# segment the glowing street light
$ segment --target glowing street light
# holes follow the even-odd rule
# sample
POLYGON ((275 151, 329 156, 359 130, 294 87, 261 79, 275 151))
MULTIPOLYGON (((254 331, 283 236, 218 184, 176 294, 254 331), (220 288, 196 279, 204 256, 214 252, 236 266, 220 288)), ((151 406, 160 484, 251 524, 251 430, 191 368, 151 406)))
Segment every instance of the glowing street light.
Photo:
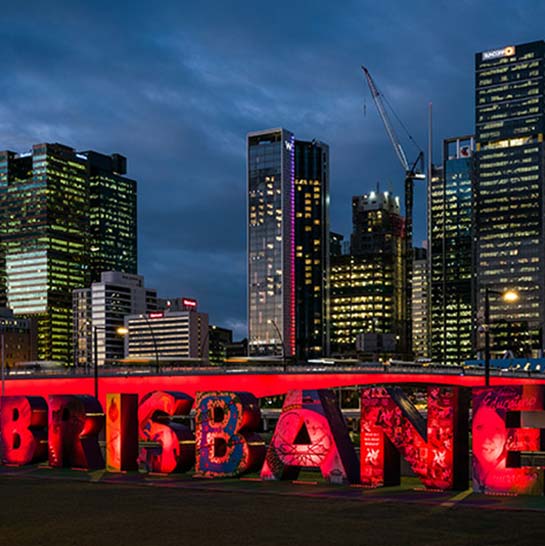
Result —
POLYGON ((513 289, 508 289, 503 291, 499 291, 491 289, 487 286, 485 286, 485 297, 484 320, 484 325, 483 323, 485 338, 485 360, 484 364, 485 370, 485 386, 490 386, 490 308, 489 295, 491 294, 500 296, 503 301, 510 304, 515 303, 520 299, 520 295, 518 291, 513 289))

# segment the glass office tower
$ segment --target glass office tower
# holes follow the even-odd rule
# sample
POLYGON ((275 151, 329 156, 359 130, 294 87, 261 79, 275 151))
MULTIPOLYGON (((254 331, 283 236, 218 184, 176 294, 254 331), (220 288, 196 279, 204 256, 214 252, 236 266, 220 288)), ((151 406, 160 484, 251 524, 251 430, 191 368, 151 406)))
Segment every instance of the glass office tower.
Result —
POLYGON ((394 334, 398 342, 396 352, 402 352, 401 337, 407 316, 406 301, 404 294, 405 271, 404 246, 404 220, 400 213, 399 197, 395 197, 388 192, 381 192, 377 190, 364 195, 352 197, 353 231, 351 235, 351 255, 332 256, 331 261, 331 299, 330 304, 331 326, 331 348, 334 353, 349 353, 355 350, 356 335, 364 333, 394 334))
POLYGON ((514 46, 509 46, 476 54, 476 154, 477 180, 475 194, 476 222, 476 308, 478 321, 483 316, 485 286, 497 291, 515 287, 520 292, 520 300, 514 304, 506 304, 496 295, 490 296, 490 309, 493 353, 512 351, 518 354, 538 351, 542 347, 543 322, 545 318, 545 250, 543 193, 544 177, 543 157, 545 74, 544 66, 545 42, 541 41, 514 46))
POLYGON ((248 181, 248 319, 250 355, 281 355, 302 358, 327 354, 327 275, 329 256, 328 192, 329 182, 328 148, 324 143, 296 141, 292 132, 280 128, 249 133, 247 139, 248 181))
MULTIPOLYGON (((2 300, 19 316, 37 318, 38 359, 72 363, 72 289, 87 286, 99 273, 92 268, 98 264, 117 263, 118 257, 105 246, 95 249, 91 241, 99 239, 108 240, 109 234, 118 232, 118 217, 112 217, 101 226, 102 232, 91 233, 91 219, 109 214, 109 210, 100 211, 102 200, 92 206, 90 199, 93 162, 88 157, 91 152, 78 153, 72 148, 59 144, 37 144, 30 153, 22 154, 6 151, 0 153, 0 277, 2 300), (105 255, 96 261, 91 261, 91 252, 98 256, 102 249, 105 255)), ((136 229, 132 236, 136 242, 136 229)))
POLYGON ((473 259, 472 250, 473 211, 474 155, 475 141, 472 135, 446 139, 443 144, 443 168, 434 169, 430 187, 431 301, 431 334, 432 358, 434 362, 457 365, 473 357, 474 324, 472 283, 473 259))
POLYGON ((126 158, 118 154, 108 156, 91 151, 81 153, 87 157, 87 170, 89 186, 90 260, 91 282, 98 282, 103 271, 115 271, 136 274, 137 270, 137 205, 136 200, 137 182, 126 177, 126 158))

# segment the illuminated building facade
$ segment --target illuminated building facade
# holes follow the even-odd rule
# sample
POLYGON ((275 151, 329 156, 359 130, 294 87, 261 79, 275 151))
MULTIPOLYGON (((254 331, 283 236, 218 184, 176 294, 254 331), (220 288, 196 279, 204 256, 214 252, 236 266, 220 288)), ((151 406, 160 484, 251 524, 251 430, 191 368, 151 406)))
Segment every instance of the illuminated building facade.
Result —
POLYGON ((434 362, 456 365, 461 364, 473 356, 473 339, 475 329, 473 307, 473 256, 472 251, 473 209, 474 158, 475 140, 472 135, 445 139, 443 146, 443 168, 434 169, 429 192, 430 211, 431 279, 431 354, 434 362))
POLYGON ((209 345, 208 322, 208 315, 197 310, 185 311, 172 311, 166 310, 143 314, 126 315, 124 320, 125 326, 128 330, 128 334, 125 338, 125 356, 130 359, 142 359, 170 363, 188 358, 208 360, 209 345))
POLYGON ((490 296, 490 316, 493 350, 502 352, 510 350, 518 354, 530 352, 530 345, 535 352, 543 346, 543 323, 545 319, 545 293, 544 170, 543 159, 544 155, 545 111, 545 41, 516 45, 476 54, 476 157, 477 181, 475 194, 476 220, 476 305, 477 317, 483 317, 485 287, 492 287, 496 292, 516 287, 521 296, 516 304, 504 304, 499 297, 490 296))
POLYGON ((414 254, 412 276, 411 280, 412 286, 411 297, 412 343, 412 350, 415 358, 422 357, 429 357, 430 351, 430 339, 429 330, 430 326, 429 317, 429 264, 427 256, 427 252, 425 248, 414 248, 414 254))
POLYGON ((222 365, 227 357, 227 349, 233 342, 233 335, 232 330, 213 325, 209 325, 209 334, 208 338, 209 346, 209 362, 213 365, 222 365))
POLYGON ((247 144, 248 164, 248 302, 249 355, 280 355, 304 358, 328 354, 327 301, 327 274, 329 266, 329 231, 328 210, 329 188, 329 146, 317 141, 297 141, 292 133, 283 129, 271 129, 248 134, 247 144))
POLYGON ((356 335, 364 333, 396 334, 396 339, 400 339, 406 314, 406 306, 404 294, 404 221, 400 214, 399 198, 388 193, 379 191, 353 198, 353 232, 351 238, 351 255, 332 256, 331 261, 331 293, 330 304, 331 326, 331 349, 333 353, 346 353, 355 350, 356 335))
POLYGON ((126 158, 118 154, 108 156, 91 151, 81 153, 87 158, 89 190, 90 268, 92 282, 99 281, 101 273, 107 271, 116 271, 137 274, 137 202, 137 185, 135 181, 126 177, 126 158))
POLYGON ((4 353, 0 358, 3 358, 5 367, 10 368, 20 362, 36 361, 36 325, 34 320, 14 317, 12 310, 0 306, 0 333, 3 340, 3 348, 0 342, 0 348, 4 353))
POLYGON ((124 358, 124 340, 117 332, 118 328, 124 325, 124 319, 125 315, 151 312, 157 310, 157 296, 155 290, 145 288, 143 276, 111 271, 102 273, 100 282, 92 283, 90 288, 73 290, 73 316, 74 362, 76 366, 94 366, 94 331, 96 327, 97 349, 97 362, 99 366, 124 358))
MULTIPOLYGON (((109 206, 112 202, 99 195, 107 192, 102 180, 109 170, 113 180, 117 176, 115 169, 124 166, 124 158, 116 155, 111 158, 92 152, 77 152, 72 148, 59 144, 38 144, 28 153, 22 154, 6 151, 0 152, 0 286, 2 303, 12 308, 16 316, 33 317, 37 319, 37 358, 72 363, 72 290, 89 285, 90 280, 100 275, 95 269, 122 262, 134 272, 137 257, 125 260, 123 250, 110 244, 118 232, 123 239, 127 223, 120 213, 100 210, 102 206, 109 206)), ((136 242, 136 221, 133 222, 131 239, 136 242)), ((126 248, 129 255, 137 246, 128 244, 126 248)), ((136 217, 136 201, 131 213, 136 217)), ((134 181, 128 181, 135 190, 134 181)))

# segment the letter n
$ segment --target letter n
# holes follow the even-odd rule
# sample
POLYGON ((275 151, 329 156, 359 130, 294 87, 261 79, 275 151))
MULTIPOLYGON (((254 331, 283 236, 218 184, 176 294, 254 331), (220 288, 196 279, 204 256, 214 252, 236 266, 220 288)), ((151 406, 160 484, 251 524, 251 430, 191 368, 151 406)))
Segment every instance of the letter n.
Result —
POLYGON ((468 485, 468 397, 460 388, 428 386, 427 401, 427 422, 399 387, 376 387, 363 389, 361 401, 361 434, 360 438, 361 478, 362 484, 372 487, 399 484, 399 453, 403 456, 426 487, 440 489, 466 489, 468 485))

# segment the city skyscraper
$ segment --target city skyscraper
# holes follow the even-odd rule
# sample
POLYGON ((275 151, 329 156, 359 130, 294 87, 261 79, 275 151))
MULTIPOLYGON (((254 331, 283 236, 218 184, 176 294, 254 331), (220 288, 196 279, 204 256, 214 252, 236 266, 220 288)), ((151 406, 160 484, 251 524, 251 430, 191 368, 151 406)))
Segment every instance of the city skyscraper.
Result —
POLYGON ((294 134, 284 129, 278 128, 249 133, 247 138, 248 180, 248 318, 250 355, 280 355, 304 358, 328 354, 327 291, 328 287, 327 274, 329 267, 329 147, 319 141, 296 141, 294 134))
POLYGON ((528 351, 530 344, 535 351, 543 346, 543 325, 545 318, 545 279, 544 166, 545 101, 545 42, 540 41, 476 53, 476 166, 475 209, 476 311, 478 322, 483 322, 485 287, 498 291, 517 289, 520 295, 519 302, 508 304, 493 293, 490 298, 490 325, 493 352, 511 350, 519 353, 528 351))
MULTIPOLYGON (((0 152, 0 289, 2 303, 13 309, 16 316, 35 317, 37 321, 37 355, 40 360, 72 362, 72 290, 89 285, 91 279, 99 277, 100 271, 96 268, 126 265, 130 273, 136 273, 136 201, 129 196, 126 202, 110 209, 112 193, 125 192, 125 185, 120 183, 120 189, 114 189, 105 181, 108 177, 119 182, 117 169, 124 171, 125 158, 116 154, 110 158, 94 152, 77 152, 72 148, 59 144, 36 144, 29 153, 19 154, 8 151, 0 152), (124 243, 124 250, 112 242, 118 232, 124 243), (134 221, 127 221, 126 215, 132 216, 134 221)), ((125 179, 135 193, 135 182, 125 179)))
POLYGON ((412 350, 415 358, 422 357, 429 357, 430 353, 430 333, 429 310, 429 265, 426 248, 414 248, 413 265, 411 282, 412 286, 411 296, 412 344, 412 350))
POLYGON ((95 361, 94 346, 94 337, 96 333, 97 350, 96 361, 99 366, 124 358, 124 339, 116 333, 118 328, 124 325, 124 316, 131 314, 146 313, 157 310, 157 290, 144 288, 144 278, 138 275, 109 271, 101 274, 100 282, 93 282, 89 288, 76 289, 73 293, 73 326, 74 362, 76 366, 92 366, 95 361))
POLYGON ((475 142, 474 137, 470 135, 446 139, 443 144, 443 162, 441 168, 434 169, 429 188, 430 217, 431 277, 431 335, 432 357, 434 362, 450 364, 461 364, 473 356, 473 342, 475 329, 473 305, 473 212, 474 156, 475 142))
POLYGON ((353 231, 351 237, 351 255, 332 256, 331 261, 331 342, 332 352, 344 353, 354 351, 357 334, 366 333, 394 334, 398 342, 397 350, 403 353, 403 342, 404 322, 407 318, 406 300, 404 289, 405 276, 404 243, 404 220, 400 214, 399 197, 395 197, 388 192, 381 192, 377 190, 361 196, 354 196, 352 203, 353 231))

